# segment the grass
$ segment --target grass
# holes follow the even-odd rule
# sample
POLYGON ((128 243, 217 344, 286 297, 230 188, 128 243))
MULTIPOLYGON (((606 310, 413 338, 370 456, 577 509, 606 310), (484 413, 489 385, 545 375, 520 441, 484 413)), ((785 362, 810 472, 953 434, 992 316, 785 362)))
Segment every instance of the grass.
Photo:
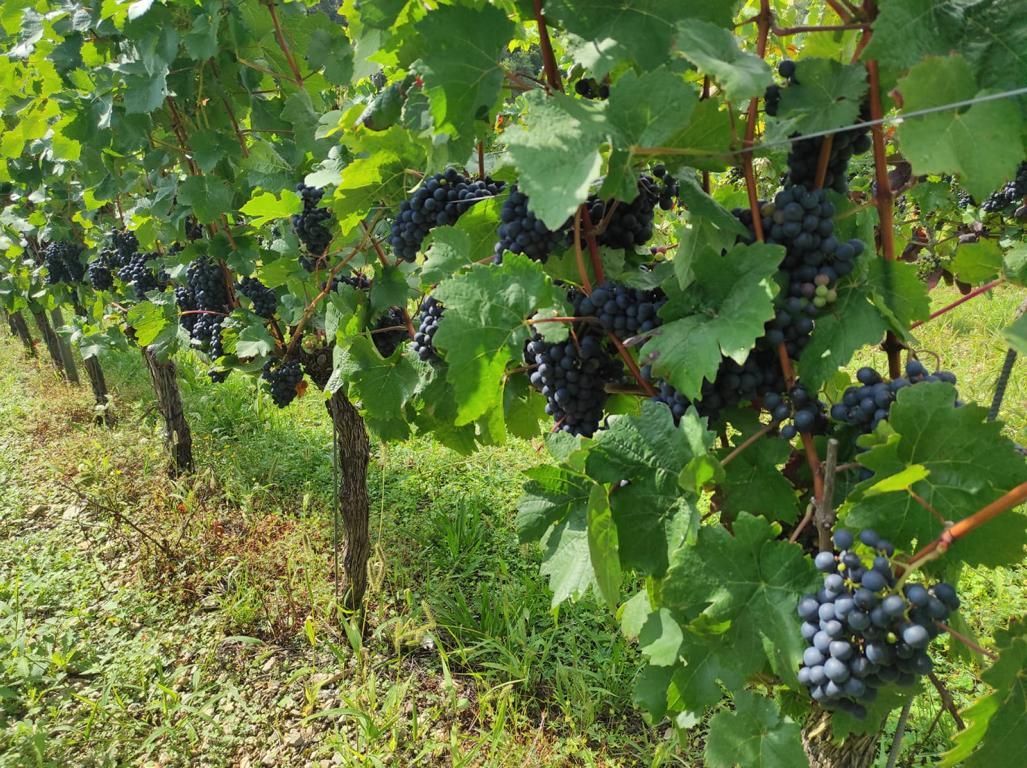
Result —
MULTIPOLYGON (((535 446, 517 440, 463 459, 426 439, 375 448, 371 469, 373 553, 366 615, 361 626, 339 609, 332 580, 330 423, 316 394, 280 412, 241 375, 214 387, 200 367, 183 360, 180 376, 199 472, 175 483, 164 478, 161 437, 147 377, 136 352, 104 360, 120 420, 112 431, 92 426, 88 393, 62 385, 44 363, 28 363, 12 339, 0 338, 0 640, 0 766, 516 765, 647 766, 700 764, 698 749, 678 750, 661 728, 645 725, 631 702, 632 681, 643 661, 605 609, 587 601, 552 611, 536 548, 518 545, 511 518, 522 470, 540 461, 535 446)), ((1004 350, 999 334, 1021 299, 1013 289, 1000 289, 924 326, 917 339, 921 357, 933 349, 958 376, 963 397, 987 402, 1004 350)), ((1027 569, 969 570, 960 583, 968 626, 982 637, 1013 615, 1027 613, 1027 569)), ((944 749, 953 726, 929 686, 913 710, 900 765, 915 765, 944 749)), ((1027 377, 1020 363, 1001 410, 1009 435, 1027 443, 1027 377)), ((945 661, 939 671, 961 707, 982 691, 975 666, 945 661)), ((866 352, 853 365, 884 360, 880 352, 866 352)), ((957 295, 941 289, 932 296, 938 307, 957 295)))

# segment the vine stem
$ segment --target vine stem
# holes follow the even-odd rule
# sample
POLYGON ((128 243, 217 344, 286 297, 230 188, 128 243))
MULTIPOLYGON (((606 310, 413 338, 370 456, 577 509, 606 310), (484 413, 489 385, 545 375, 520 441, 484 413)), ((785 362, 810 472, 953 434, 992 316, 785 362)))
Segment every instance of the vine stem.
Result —
POLYGON ((935 623, 954 638, 982 656, 986 657, 993 661, 997 660, 1000 656, 995 652, 981 646, 973 640, 965 635, 955 630, 946 623, 939 621, 935 623))
POLYGON ((542 0, 534 0, 534 14, 538 28, 544 68, 548 84, 553 90, 562 91, 561 79, 543 11, 543 5, 542 0))
POLYGON ((390 266, 380 242, 374 236, 371 229, 367 226, 366 222, 360 222, 366 237, 370 238, 370 241, 377 255, 379 260, 383 267, 387 267, 390 266))
POLYGON ((833 501, 837 469, 839 443, 837 439, 832 438, 828 440, 824 469, 824 487, 823 496, 815 507, 814 520, 818 535, 818 547, 822 551, 831 549, 832 537, 832 531, 834 524, 833 501))
POLYGON ((965 729, 965 724, 958 712, 951 694, 941 680, 940 680, 933 671, 927 673, 929 679, 936 689, 940 697, 942 705, 942 709, 949 713, 960 730, 965 729))
POLYGON ((275 0, 268 0, 267 4, 274 29, 276 40, 281 50, 292 73, 295 83, 302 88, 303 84, 303 79, 295 59, 286 39, 275 6, 275 0))
POLYGON ((829 135, 824 137, 821 145, 815 179, 815 187, 819 189, 823 188, 825 183, 833 144, 833 135, 829 135))
POLYGON ((480 180, 485 178, 485 161, 484 142, 480 140, 477 144, 477 150, 478 172, 480 180))
POLYGON ((928 544, 915 554, 906 566, 907 572, 914 570, 925 562, 943 554, 954 542, 1003 513, 1010 510, 1027 500, 1027 482, 1023 482, 972 515, 957 522, 947 529, 934 541, 928 544))
POLYGON ((585 228, 585 237, 596 280, 601 283, 605 280, 605 274, 596 239, 595 232, 588 207, 584 204, 580 207, 582 218, 585 228))
MULTIPOLYGON (((754 97, 749 104, 745 134, 743 145, 745 151, 742 158, 743 168, 750 208, 752 213, 754 233, 758 242, 764 242, 764 236, 753 163, 753 151, 756 124, 758 116, 758 97, 754 97)), ((760 0, 760 11, 756 19, 758 27, 757 52, 761 59, 765 57, 770 27, 772 23, 772 15, 768 0, 760 0)))
POLYGON ((803 25, 783 28, 773 27, 772 30, 775 35, 780 37, 809 32, 835 31, 858 30, 865 30, 869 28, 869 25, 862 23, 842 23, 844 24, 824 25, 803 25))
POLYGON ((1005 278, 997 278, 996 280, 979 287, 949 304, 929 315, 927 319, 916 322, 910 326, 910 330, 915 329, 934 319, 947 313, 964 303, 968 301, 992 290, 1005 282, 1005 278))
POLYGON ((720 462, 722 466, 726 466, 745 450, 774 429, 772 423, 764 426, 737 446, 720 462))
MULTIPOLYGON (((824 488, 821 465, 812 436, 806 433, 800 433, 800 436, 812 477, 814 494, 817 505, 824 498, 824 488)), ((796 378, 785 344, 781 342, 777 349, 780 363, 788 388, 795 386, 796 378)))
MULTIPOLYGON (((875 201, 878 207, 880 239, 884 259, 894 261, 896 257, 895 251, 893 205, 894 199, 888 174, 885 141, 882 123, 876 122, 871 127, 876 184, 875 201)), ((869 80, 869 95, 871 120, 879 121, 884 117, 880 93, 880 78, 877 60, 871 60, 866 63, 869 80)), ((883 347, 888 357, 890 378, 899 378, 902 374, 900 357, 902 346, 893 332, 888 330, 883 347)))
POLYGON ((582 206, 576 210, 574 218, 574 240, 575 256, 577 267, 582 283, 583 290, 587 295, 591 295, 592 287, 584 261, 583 253, 581 245, 581 216, 582 206))
POLYGON ((913 698, 912 696, 906 700, 898 719, 894 736, 887 762, 886 768, 895 768, 901 748, 901 744, 904 736, 906 726, 911 709, 913 698))
POLYGON ((637 364, 621 341, 612 333, 607 333, 608 337, 629 369, 636 381, 650 398, 657 394, 648 380, 643 377, 637 364))
POLYGON ((825 0, 826 4, 835 11, 843 23, 851 23, 853 16, 836 0, 825 0))

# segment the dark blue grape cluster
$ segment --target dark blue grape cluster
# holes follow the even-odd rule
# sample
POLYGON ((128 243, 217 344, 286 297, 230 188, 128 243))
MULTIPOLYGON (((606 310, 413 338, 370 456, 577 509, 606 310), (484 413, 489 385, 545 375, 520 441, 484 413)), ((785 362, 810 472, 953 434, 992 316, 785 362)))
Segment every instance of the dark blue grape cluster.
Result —
MULTIPOLYGON (((814 326, 814 319, 821 310, 837 301, 836 284, 839 279, 852 272, 856 260, 864 250, 863 242, 855 239, 840 243, 833 235, 835 209, 822 190, 809 191, 799 184, 778 192, 772 204, 761 205, 762 224, 767 242, 785 245, 786 253, 781 265, 787 287, 778 297, 775 317, 766 325, 766 340, 773 347, 785 343, 790 357, 797 359, 808 342, 814 326)), ((735 214, 751 231, 753 224, 750 209, 735 209, 735 214)))
POLYGON ((652 238, 654 231, 654 211, 657 206, 664 210, 670 210, 678 193, 678 184, 662 165, 653 169, 658 176, 642 175, 638 182, 638 195, 629 203, 613 200, 604 201, 593 196, 588 199, 589 215, 593 226, 599 227, 605 221, 597 236, 597 244, 617 249, 631 249, 645 244, 652 238))
POLYGON ((1000 189, 990 195, 981 205, 981 210, 987 213, 998 213, 1023 204, 1024 199, 1027 195, 1027 161, 1019 165, 1016 176, 1000 189))
MULTIPOLYGON (((318 207, 324 193, 322 189, 308 186, 302 183, 296 185, 295 189, 301 196, 303 203, 303 211, 299 214, 293 214, 290 219, 293 230, 308 252, 316 259, 324 255, 332 239, 328 226, 332 216, 331 210, 318 207)), ((316 262, 309 258, 301 258, 301 262, 308 271, 314 271, 316 262)))
POLYGON ((187 284, 175 288, 176 303, 179 309, 179 323, 189 334, 196 346, 207 351, 212 359, 220 356, 222 321, 231 311, 223 270, 220 265, 204 256, 190 263, 186 269, 187 284))
POLYGON ((823 434, 827 431, 828 422, 824 403, 810 393, 808 389, 798 383, 786 393, 769 392, 763 396, 763 408, 770 413, 773 423, 777 424, 782 437, 789 440, 800 434, 812 435, 823 434))
POLYGON ((156 271, 147 265, 148 261, 160 259, 160 254, 156 252, 146 253, 136 253, 132 254, 122 267, 118 271, 118 277, 122 282, 131 287, 135 296, 139 300, 144 300, 148 292, 156 290, 163 290, 170 280, 164 270, 156 271))
POLYGON ((495 247, 494 261, 500 262, 504 251, 525 255, 535 261, 546 262, 552 250, 568 246, 570 227, 566 224, 557 231, 550 230, 530 209, 527 195, 520 191, 517 185, 513 185, 509 195, 503 204, 500 213, 499 239, 495 247))
POLYGON ((187 216, 185 222, 185 232, 187 240, 194 241, 202 238, 204 233, 203 228, 193 216, 187 216))
POLYGON ((438 355, 433 343, 434 337, 444 312, 444 306, 432 296, 427 296, 420 306, 418 327, 413 342, 413 350, 422 361, 437 360, 438 355))
POLYGON ((371 333, 371 337, 374 345, 383 358, 389 358, 401 344, 409 338, 406 326, 406 320, 403 309, 399 307, 391 307, 380 317, 371 333))
POLYGON ((108 239, 108 244, 101 249, 96 259, 88 265, 88 273, 91 285, 97 290, 107 290, 114 286, 114 270, 119 270, 128 264, 138 251, 138 241, 136 236, 133 232, 126 230, 113 230, 108 239))
POLYGON ((265 318, 272 318, 275 314, 277 307, 277 296, 273 290, 265 286, 259 279, 252 277, 246 277, 238 284, 238 292, 250 299, 254 313, 265 318))
POLYGON ((114 276, 110 264, 98 258, 88 264, 87 270, 90 283, 95 290, 109 290, 114 284, 114 276))
POLYGON ((847 388, 843 394, 841 402, 832 406, 830 413, 833 420, 857 427, 861 433, 871 433, 881 421, 887 419, 898 392, 903 388, 921 383, 939 381, 956 385, 956 377, 952 372, 940 371, 931 374, 919 360, 909 360, 905 368, 906 376, 887 381, 875 369, 868 367, 860 368, 855 376, 860 385, 847 388))
POLYGON ((262 371, 262 378, 269 384, 270 392, 273 401, 279 408, 283 408, 290 404, 296 397, 298 393, 298 387, 303 379, 303 372, 299 361, 288 361, 268 360, 262 371))
POLYGON ((43 257, 47 272, 46 281, 48 285, 55 285, 60 283, 73 284, 81 282, 85 276, 86 268, 81 259, 83 248, 80 244, 67 241, 56 241, 48 244, 43 251, 43 257))
POLYGON ((645 290, 605 280, 595 287, 590 295, 575 291, 570 297, 576 317, 595 317, 605 330, 623 340, 653 330, 662 323, 657 313, 667 299, 659 289, 645 290))
POLYGON ((607 397, 606 385, 619 382, 623 377, 623 366, 604 343, 603 336, 595 332, 586 331, 561 342, 548 342, 538 335, 527 343, 525 353, 526 363, 532 367, 530 382, 547 400, 546 411, 556 422, 555 428, 575 435, 592 436, 599 427, 607 397))
POLYGON ((470 180, 454 168, 438 173, 426 179, 410 197, 402 203, 392 225, 390 243, 397 257, 412 263, 416 258, 424 239, 432 228, 439 226, 452 225, 475 203, 499 194, 505 184, 487 177, 483 180, 470 180))
POLYGON ((609 98, 610 90, 608 83, 600 82, 594 78, 590 77, 579 79, 575 84, 575 92, 579 95, 587 99, 594 100, 605 100, 609 98))
POLYGON ((650 365, 641 369, 643 376, 652 382, 657 391, 653 399, 668 405, 677 423, 690 405, 694 405, 699 415, 716 422, 724 410, 772 393, 784 391, 786 387, 775 353, 771 350, 755 348, 741 365, 730 357, 723 357, 713 381, 703 380, 699 399, 693 402, 679 392, 670 383, 657 379, 652 381, 650 365))
POLYGON ((838 552, 822 551, 813 562, 824 575, 823 588, 816 593, 803 596, 798 604, 802 635, 807 643, 798 677, 814 699, 827 709, 844 711, 861 720, 867 716, 866 705, 875 699, 879 688, 892 684, 910 686, 934 667, 926 650, 931 640, 943 631, 940 623, 960 606, 954 587, 943 582, 929 588, 917 583, 900 586, 892 567, 893 545, 868 528, 858 536, 869 557, 865 560, 854 548, 857 543, 852 533, 840 528, 833 537, 838 552))

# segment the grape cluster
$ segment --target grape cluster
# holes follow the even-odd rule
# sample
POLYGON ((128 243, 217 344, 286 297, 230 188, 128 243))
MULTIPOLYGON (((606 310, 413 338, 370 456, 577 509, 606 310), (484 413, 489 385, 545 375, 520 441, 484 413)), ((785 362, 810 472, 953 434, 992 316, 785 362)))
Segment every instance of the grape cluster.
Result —
POLYGON ((655 176, 643 175, 638 180, 638 193, 631 203, 611 200, 606 202, 592 195, 588 201, 589 213, 592 224, 597 227, 605 220, 605 225, 597 236, 597 244, 618 249, 629 249, 645 244, 652 238, 654 230, 654 211, 657 206, 664 210, 670 210, 678 193, 678 182, 661 166, 655 166, 654 171, 655 176))
POLYGON ((1027 161, 1019 165, 1016 176, 999 190, 993 193, 982 203, 981 210, 987 213, 995 213, 1005 211, 1012 207, 1021 205, 1027 194, 1027 161))
MULTIPOLYGON (((776 116, 779 110, 782 86, 774 83, 767 87, 764 95, 765 109, 766 114, 770 116, 776 116)), ((784 60, 778 64, 778 74, 786 80, 786 84, 790 84, 794 82, 796 67, 795 62, 791 60, 784 60)))
POLYGON ((575 83, 575 92, 583 98, 604 100, 608 99, 610 94, 610 89, 608 84, 599 82, 594 78, 582 78, 575 83))
POLYGON ((513 185, 510 194, 504 202, 500 212, 499 240, 495 247, 495 262, 500 262, 504 251, 523 254, 536 261, 545 262, 551 251, 569 244, 569 225, 565 224, 560 230, 552 231, 531 211, 527 195, 520 191, 517 185, 513 185))
POLYGON ((190 241, 194 241, 203 238, 203 228, 193 216, 187 216, 185 222, 185 230, 186 238, 190 241))
POLYGON ((63 283, 73 284, 81 282, 85 275, 86 268, 80 258, 83 249, 81 245, 67 241, 56 241, 48 244, 43 251, 44 262, 47 269, 47 284, 52 285, 63 283))
POLYGON ((407 200, 403 201, 392 225, 390 242, 396 255, 409 263, 415 260, 424 239, 430 230, 436 226, 452 225, 476 202, 497 195, 502 189, 504 184, 487 177, 483 180, 470 180, 452 168, 429 177, 407 200))
POLYGON ((525 353, 526 363, 534 368, 530 376, 531 384, 547 399, 546 412, 554 418, 557 429, 576 435, 592 436, 599 426, 607 398, 606 385, 620 380, 623 372, 621 364, 607 348, 599 334, 586 331, 562 342, 547 342, 540 336, 536 336, 527 343, 525 353))
MULTIPOLYGON (((863 243, 855 238, 843 243, 834 238, 834 207, 823 190, 810 191, 800 185, 794 185, 778 192, 772 204, 761 205, 762 223, 767 242, 785 245, 786 254, 780 265, 786 280, 786 289, 778 298, 775 318, 767 324, 766 339, 773 347, 785 342, 790 357, 796 360, 807 343, 819 311, 838 299, 835 287, 838 279, 852 272, 856 259, 863 253, 863 243)), ((747 209, 736 209, 735 214, 747 227, 752 228, 752 213, 747 209)))
POLYGON ((277 306, 277 297, 274 291, 263 284, 259 279, 252 277, 246 277, 239 284, 238 291, 252 301, 254 314, 266 318, 270 318, 274 316, 277 306))
POLYGON ((163 270, 156 272, 146 265, 148 261, 160 258, 160 254, 155 252, 149 253, 136 253, 132 254, 118 271, 118 278, 124 283, 132 287, 135 297, 139 300, 145 300, 147 291, 162 290, 168 283, 168 276, 163 270))
MULTIPOLYGON (((318 206, 324 194, 324 190, 299 183, 295 188, 303 200, 303 211, 299 214, 293 214, 290 221, 294 232, 310 254, 319 257, 326 251, 332 238, 327 226, 332 216, 331 211, 318 206)), ((308 271, 313 271, 313 262, 309 259, 300 259, 308 271)))
POLYGON ((650 365, 641 369, 643 376, 652 382, 657 391, 652 399, 667 404, 677 423, 690 405, 694 405, 699 415, 717 422, 722 411, 763 396, 767 393, 783 391, 786 387, 776 355, 772 350, 757 346, 741 365, 730 357, 723 357, 713 380, 703 379, 699 399, 693 402, 679 392, 667 382, 657 379, 652 381, 650 365))
POLYGON ((881 421, 888 418, 891 406, 895 400, 899 390, 924 382, 940 381, 955 384, 957 379, 952 372, 941 371, 931 374, 918 360, 909 360, 905 367, 906 376, 887 381, 875 370, 869 367, 860 368, 855 376, 860 385, 847 388, 842 397, 842 401, 831 407, 831 419, 857 427, 861 433, 871 433, 881 421))
POLYGON ((595 287, 590 295, 575 291, 570 297, 576 317, 595 317, 604 329, 622 340, 653 330, 660 325, 661 321, 657 313, 667 299, 661 290, 645 290, 609 281, 604 281, 595 287))
POLYGON ((403 342, 409 338, 408 332, 405 325, 406 321, 402 307, 391 307, 380 317, 371 333, 371 337, 374 345, 383 358, 389 358, 403 342))
POLYGON ((427 296, 420 306, 418 327, 412 345, 414 351, 422 361, 438 359, 438 355, 433 343, 434 337, 444 312, 444 306, 432 296, 427 296))
POLYGON ((789 440, 800 434, 812 435, 825 433, 828 425, 825 405, 800 384, 796 384, 787 393, 769 392, 764 395, 762 404, 765 410, 769 412, 774 423, 778 424, 781 436, 789 440))
POLYGON ((213 359, 221 355, 214 353, 220 349, 222 324, 223 319, 231 310, 222 270, 218 264, 204 257, 191 262, 186 269, 187 285, 175 287, 176 302, 180 310, 179 323, 199 346, 205 348, 213 359))
POLYGON ((262 378, 268 382, 273 402, 280 408, 284 408, 295 399, 298 393, 298 387, 303 379, 303 372, 299 361, 283 361, 269 360, 265 365, 262 372, 262 378))
POLYGON ((110 264, 99 257, 88 264, 87 270, 90 283, 95 290, 108 290, 114 285, 114 277, 110 264))
POLYGON ((866 562, 856 550, 853 533, 840 528, 833 537, 839 552, 824 551, 815 556, 815 567, 824 574, 823 589, 800 599, 797 610, 802 622, 801 633, 808 644, 797 678, 808 688, 813 699, 828 709, 845 711, 859 719, 866 718, 866 705, 875 699, 879 688, 888 684, 911 685, 934 666, 926 650, 931 640, 943 631, 939 624, 960 606, 954 587, 944 582, 929 588, 919 584, 907 584, 899 590, 890 560, 895 548, 869 528, 859 533, 859 540, 873 555, 866 562))

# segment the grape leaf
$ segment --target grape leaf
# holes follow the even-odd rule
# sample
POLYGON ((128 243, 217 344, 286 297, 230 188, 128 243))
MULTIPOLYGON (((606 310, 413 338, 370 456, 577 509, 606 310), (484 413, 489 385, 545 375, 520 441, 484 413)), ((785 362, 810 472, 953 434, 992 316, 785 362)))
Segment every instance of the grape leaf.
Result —
POLYGON ((930 55, 944 56, 956 50, 967 58, 979 76, 981 87, 999 89, 1021 87, 1027 79, 1027 27, 1021 8, 1005 0, 978 0, 974 2, 937 2, 933 0, 890 0, 882 5, 873 26, 873 37, 864 54, 864 58, 880 60, 881 66, 903 72, 930 55))
POLYGON ((606 104, 585 102, 560 94, 549 96, 535 90, 521 98, 525 106, 522 122, 509 128, 505 136, 509 153, 520 173, 518 184, 529 198, 532 211, 552 230, 557 230, 588 196, 589 186, 599 178, 602 165, 599 149, 606 141, 610 129, 603 111, 606 104))
POLYGON ((883 259, 870 259, 867 263, 867 273, 869 281, 869 289, 873 303, 884 317, 890 322, 892 329, 904 337, 908 336, 907 328, 915 321, 926 319, 930 313, 930 302, 924 282, 918 277, 915 265, 899 261, 890 261, 883 259))
POLYGON ((741 690, 734 696, 735 711, 723 711, 713 716, 710 721, 705 750, 706 765, 712 768, 732 768, 739 766, 766 768, 792 768, 808 763, 802 747, 800 726, 781 714, 775 700, 741 690))
POLYGON ((369 428, 383 440, 401 440, 409 437, 410 429, 403 412, 406 404, 415 392, 418 376, 412 362, 403 354, 395 354, 384 360, 366 334, 350 338, 348 346, 344 346, 345 338, 337 338, 334 356, 333 378, 340 377, 348 383, 351 398, 360 402, 363 416, 369 428))
POLYGON ((448 366, 447 376, 454 389, 458 403, 457 426, 472 422, 493 408, 502 405, 502 380, 508 362, 522 358, 524 345, 532 333, 524 321, 540 308, 563 305, 563 297, 542 270, 541 265, 521 255, 509 254, 499 266, 477 265, 468 271, 441 283, 435 291, 435 297, 447 307, 434 339, 435 346, 442 351, 448 366))
POLYGON ((588 539, 590 558, 598 592, 604 598, 611 609, 615 608, 619 600, 622 577, 618 540, 618 530, 613 517, 605 489, 596 484, 591 490, 587 510, 588 539))
POLYGON ((279 197, 270 192, 255 193, 247 203, 241 207, 240 212, 246 214, 250 219, 250 223, 257 228, 277 219, 287 217, 303 210, 302 202, 298 195, 291 190, 283 190, 279 197))
POLYGON ((828 59, 804 58, 796 62, 796 82, 781 90, 778 116, 785 122, 788 132, 810 133, 844 127, 857 122, 860 112, 860 105, 868 90, 865 66, 858 64, 844 64, 828 59))
POLYGON ((707 454, 715 435, 706 431, 694 414, 686 415, 679 426, 675 426, 669 409, 657 402, 643 401, 639 415, 624 415, 611 418, 609 428, 599 432, 586 461, 586 470, 589 476, 601 483, 616 484, 609 494, 613 520, 617 527, 621 563, 624 567, 659 576, 667 569, 670 554, 687 538, 693 535, 698 522, 695 495, 682 493, 677 479, 683 468, 695 458, 707 454))
POLYGON ((619 138, 625 145, 654 146, 661 145, 678 130, 689 118, 699 101, 695 88, 684 80, 681 75, 662 67, 656 70, 639 75, 629 71, 619 78, 611 87, 607 110, 607 118, 612 126, 619 131, 619 138))
POLYGON ((1016 243, 1005 253, 1003 261, 1003 272, 1005 277, 1010 281, 1020 285, 1027 285, 1027 244, 1021 243, 1016 243))
POLYGON ((207 224, 219 221, 222 214, 233 207, 233 191, 227 182, 214 176, 193 176, 188 178, 179 185, 178 194, 179 202, 191 208, 194 215, 199 223, 207 224))
POLYGON ((577 599, 598 586, 592 565, 587 526, 587 510, 575 508, 568 518, 557 523, 547 534, 543 542, 544 550, 543 563, 540 570, 543 575, 548 577, 553 596, 551 605, 555 607, 569 598, 577 599))
POLYGON ((262 320, 249 324, 240 331, 235 348, 235 352, 239 358, 250 358, 261 357, 268 354, 275 349, 276 341, 270 336, 262 320))
MULTIPOLYGON (((956 391, 949 383, 921 383, 899 391, 890 413, 889 424, 894 433, 888 438, 877 435, 877 444, 858 456, 860 462, 874 471, 874 476, 857 487, 841 512, 846 524, 856 529, 872 527, 901 549, 910 550, 915 540, 920 547, 939 536, 943 526, 934 514, 903 491, 870 495, 865 492, 889 477, 906 471, 911 465, 922 465, 929 473, 926 478, 913 484, 913 490, 947 520, 959 521, 1027 479, 1027 466, 1008 438, 1002 435, 1000 423, 985 421, 986 409, 972 404, 954 407, 956 391)), ((1010 514, 1000 516, 954 543, 950 550, 963 561, 973 565, 997 566, 1020 560, 1027 537, 1027 525, 1022 515, 1010 514)))
POLYGON ((410 54, 420 59, 413 65, 422 77, 434 120, 436 135, 448 134, 454 153, 461 156, 468 154, 473 146, 475 121, 487 119, 499 96, 504 73, 499 64, 499 57, 514 32, 514 26, 502 9, 487 4, 475 9, 457 5, 443 5, 425 16, 415 26, 417 34, 411 38, 410 54))
POLYGON ((650 613, 640 630, 638 637, 640 650, 648 659, 650 664, 657 666, 671 666, 677 662, 683 637, 682 630, 667 609, 662 609, 650 613))
POLYGON ((394 126, 386 131, 349 134, 349 141, 353 142, 352 149, 361 155, 346 166, 344 175, 333 196, 331 206, 343 235, 349 235, 366 216, 368 211, 381 201, 398 197, 404 193, 405 171, 411 163, 419 161, 423 154, 419 146, 415 144, 409 133, 400 127, 394 126))
POLYGON ((1019 768, 1027 763, 1027 740, 1021 737, 1027 730, 1027 619, 1013 620, 1009 628, 995 633, 996 644, 1000 655, 991 667, 982 674, 982 679, 994 690, 979 699, 962 713, 969 723, 968 727, 954 735, 954 747, 943 755, 938 768, 952 768, 957 765, 967 768, 1019 768))
MULTIPOLYGON (((732 147, 732 113, 717 99, 704 99, 692 110, 690 120, 675 134, 664 142, 664 146, 689 150, 690 154, 669 156, 667 161, 681 162, 698 169, 712 171, 722 171, 733 164, 732 147)), ((696 186, 693 178, 679 179, 681 185, 688 180, 690 186, 696 186)))
POLYGON ((667 380, 686 397, 694 398, 699 395, 703 378, 713 381, 723 353, 740 363, 744 362, 756 338, 762 335, 765 323, 774 316, 773 300, 778 288, 772 277, 777 271, 784 250, 779 246, 760 244, 747 246, 740 244, 723 256, 707 255, 690 266, 696 280, 689 286, 687 293, 671 297, 660 312, 665 322, 642 348, 642 359, 651 364, 656 375, 667 380))
MULTIPOLYGON (((904 120, 898 127, 898 137, 904 156, 912 165, 915 174, 958 174, 967 191, 981 200, 1013 175, 1024 153, 1021 137, 1022 119, 1020 110, 1014 101, 994 100, 975 104, 962 110, 947 110, 904 120)), ((974 98, 979 91, 970 63, 961 56, 929 57, 917 65, 898 83, 906 111, 915 111, 974 98)))
MULTIPOLYGON (((723 469, 724 475, 719 487, 718 501, 722 516, 731 520, 743 511, 775 521, 790 523, 797 521, 800 512, 798 499, 795 489, 778 467, 786 463, 791 453, 791 446, 787 441, 770 437, 763 437, 735 457, 723 469)), ((744 439, 744 435, 737 438, 736 443, 744 439)))
POLYGON ((437 227, 430 232, 426 244, 426 259, 420 275, 423 284, 432 285, 453 274, 462 268, 492 256, 495 240, 500 202, 496 197, 477 203, 460 217, 456 225, 437 227))
POLYGON ((676 47, 702 72, 712 76, 721 86, 728 100, 739 103, 762 95, 772 80, 770 68, 764 60, 754 54, 741 51, 733 33, 714 24, 694 19, 689 19, 678 24, 676 47))
POLYGON ((526 470, 524 474, 528 479, 524 486, 524 491, 519 501, 516 525, 520 541, 524 543, 541 539, 547 530, 558 521, 567 519, 574 511, 586 509, 593 482, 586 476, 564 467, 545 465, 526 470))
POLYGON ((595 77, 603 77, 624 61, 634 61, 644 70, 657 69, 669 60, 678 21, 695 18, 713 22, 725 27, 730 26, 733 9, 732 4, 705 0, 548 0, 544 14, 580 40, 571 42, 570 52, 574 59, 595 77))
POLYGON ((1027 356, 1027 314, 1020 317, 1007 328, 1003 330, 1003 335, 1011 347, 1016 350, 1021 354, 1027 356))
POLYGON ((984 239, 973 243, 961 244, 957 247, 955 257, 952 262, 950 269, 959 279, 974 284, 983 283, 997 276, 1002 268, 1003 260, 1003 253, 997 241, 990 239, 984 239))
POLYGON ((700 528, 696 545, 677 550, 663 584, 663 606, 670 608, 676 617, 687 617, 702 611, 702 619, 714 624, 728 625, 721 643, 732 650, 734 666, 745 673, 759 668, 767 661, 774 672, 792 686, 797 686, 796 675, 803 649, 795 608, 798 598, 816 582, 816 570, 798 545, 778 540, 781 526, 742 511, 733 525, 733 535, 723 528, 708 526, 700 528))

